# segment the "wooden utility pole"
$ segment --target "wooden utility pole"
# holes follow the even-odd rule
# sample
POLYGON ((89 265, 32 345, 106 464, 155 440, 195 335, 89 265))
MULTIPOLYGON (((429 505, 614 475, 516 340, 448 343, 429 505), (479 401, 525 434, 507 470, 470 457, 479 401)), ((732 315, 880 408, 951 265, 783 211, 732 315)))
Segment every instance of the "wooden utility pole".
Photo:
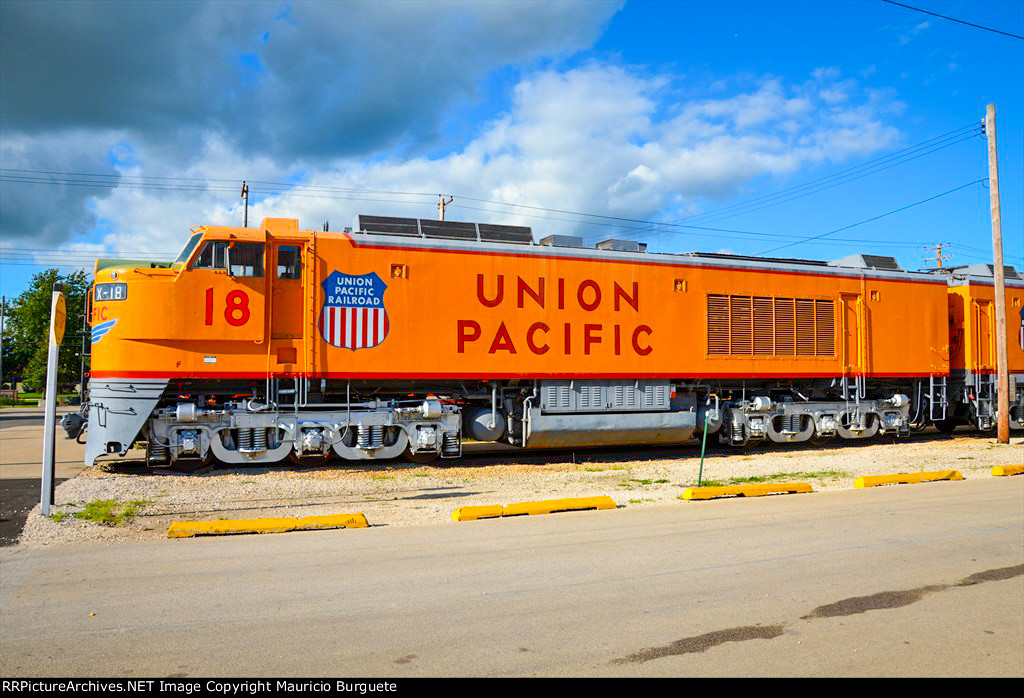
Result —
POLYGON ((936 261, 938 268, 942 269, 942 262, 951 258, 951 255, 942 255, 942 249, 949 246, 949 243, 939 243, 933 246, 935 250, 935 257, 926 257, 924 261, 936 261))
POLYGON ((246 181, 243 181, 241 191, 240 197, 244 199, 244 216, 243 227, 248 227, 247 222, 247 215, 249 199, 249 190, 246 181))
POLYGON ((439 221, 445 221, 444 215, 446 206, 452 203, 453 197, 450 195, 446 201, 443 195, 439 194, 438 211, 439 209, 439 221))
POLYGON ((993 244, 995 308, 996 319, 997 389, 997 442, 1004 444, 1009 444, 1009 388, 1005 294, 1001 230, 996 131, 996 109, 994 104, 987 104, 986 131, 988 142, 989 180, 993 244))

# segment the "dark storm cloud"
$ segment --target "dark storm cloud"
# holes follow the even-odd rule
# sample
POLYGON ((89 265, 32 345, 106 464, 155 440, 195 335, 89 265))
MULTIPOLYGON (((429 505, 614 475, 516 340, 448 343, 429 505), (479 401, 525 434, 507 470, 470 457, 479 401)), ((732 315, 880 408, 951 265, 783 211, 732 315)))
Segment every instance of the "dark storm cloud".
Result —
MULTIPOLYGON (((282 172, 300 163, 309 166, 337 157, 366 155, 400 146, 414 151, 437 141, 440 125, 453 104, 473 98, 480 81, 497 68, 573 52, 590 44, 622 3, 610 2, 145 2, 6 0, 0 3, 0 152, 3 168, 113 173, 105 155, 121 141, 135 147, 146 175, 174 174, 196 164, 212 138, 246 157, 270 158, 282 172)), ((87 205, 110 191, 88 187, 15 184, 5 180, 0 231, 6 239, 41 235, 53 243, 96 222, 87 205)), ((215 172, 223 163, 208 164, 215 172)))
POLYGON ((188 131, 220 131, 251 153, 268 154, 283 163, 373 152, 399 142, 416 144, 434 137, 445 110, 457 100, 472 96, 479 80, 494 68, 586 47, 617 8, 617 3, 432 3, 322 2, 272 3, 6 2, 0 5, 0 126, 4 133, 38 134, 61 129, 118 129, 154 143, 195 139, 188 131))
POLYGON ((81 132, 63 132, 39 137, 16 136, 6 137, 0 143, 0 167, 4 168, 4 180, 0 185, 0 230, 5 245, 16 242, 28 247, 47 248, 89 231, 98 219, 86 204, 91 197, 106 196, 111 190, 110 186, 89 186, 88 181, 99 181, 115 186, 119 179, 118 172, 106 161, 107 149, 102 140, 81 132), (38 163, 47 163, 46 168, 54 171, 96 173, 110 176, 93 178, 58 176, 30 170, 42 170, 38 163), (39 184, 58 180, 59 184, 39 184))

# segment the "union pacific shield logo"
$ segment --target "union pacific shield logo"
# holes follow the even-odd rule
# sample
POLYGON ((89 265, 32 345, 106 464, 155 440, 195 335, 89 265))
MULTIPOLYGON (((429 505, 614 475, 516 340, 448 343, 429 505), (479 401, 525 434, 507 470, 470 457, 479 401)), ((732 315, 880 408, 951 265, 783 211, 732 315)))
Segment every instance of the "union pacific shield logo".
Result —
POLYGON ((361 275, 353 275, 333 271, 322 284, 325 292, 325 301, 319 320, 319 327, 322 338, 333 346, 354 350, 373 347, 383 342, 389 332, 389 320, 383 301, 383 296, 387 286, 375 272, 361 275))

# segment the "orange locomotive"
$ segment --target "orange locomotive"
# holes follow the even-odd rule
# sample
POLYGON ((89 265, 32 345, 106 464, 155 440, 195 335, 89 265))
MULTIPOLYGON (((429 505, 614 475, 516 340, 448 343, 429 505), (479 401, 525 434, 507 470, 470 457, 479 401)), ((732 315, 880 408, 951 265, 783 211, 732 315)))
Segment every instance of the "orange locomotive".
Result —
MULTIPOLYGON (((953 277, 902 271, 889 258, 856 256, 832 263, 702 254, 653 255, 639 242, 609 240, 587 250, 578 237, 552 236, 535 245, 529 228, 362 216, 359 233, 300 231, 294 219, 265 219, 258 228, 198 227, 175 262, 168 264, 98 260, 93 294, 90 402, 86 463, 105 453, 124 453, 136 440, 146 440, 151 465, 217 460, 236 464, 300 460, 459 457, 463 438, 531 447, 682 442, 705 428, 733 446, 764 438, 779 442, 868 437, 972 418, 986 428, 992 415, 991 379, 981 402, 962 386, 977 384, 976 354, 951 354, 950 298, 977 291, 974 283, 949 286, 953 277)), ((1014 340, 1009 360, 1024 389, 1024 349, 1014 340)), ((1024 284, 1014 273, 1008 282, 1008 296, 1019 310, 1024 284)), ((1014 386, 1015 428, 1021 428, 1020 391, 1014 386)))

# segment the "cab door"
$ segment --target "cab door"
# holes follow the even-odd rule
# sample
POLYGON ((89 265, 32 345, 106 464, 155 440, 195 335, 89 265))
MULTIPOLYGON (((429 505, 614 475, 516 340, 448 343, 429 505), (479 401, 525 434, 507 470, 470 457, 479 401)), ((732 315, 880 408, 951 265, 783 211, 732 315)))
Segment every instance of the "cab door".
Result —
POLYGON ((994 339, 995 339, 993 302, 985 299, 977 299, 973 300, 974 310, 972 321, 974 352, 972 365, 968 370, 995 370, 995 358, 994 339))
POLYGON ((271 274, 271 336, 273 340, 301 339, 303 324, 303 287, 302 278, 303 244, 299 241, 275 241, 268 245, 269 256, 273 263, 267 267, 271 274))
POLYGON ((842 367, 845 375, 858 375, 864 373, 863 308, 863 297, 859 294, 849 294, 843 293, 841 297, 841 322, 842 332, 840 345, 842 352, 842 367))

